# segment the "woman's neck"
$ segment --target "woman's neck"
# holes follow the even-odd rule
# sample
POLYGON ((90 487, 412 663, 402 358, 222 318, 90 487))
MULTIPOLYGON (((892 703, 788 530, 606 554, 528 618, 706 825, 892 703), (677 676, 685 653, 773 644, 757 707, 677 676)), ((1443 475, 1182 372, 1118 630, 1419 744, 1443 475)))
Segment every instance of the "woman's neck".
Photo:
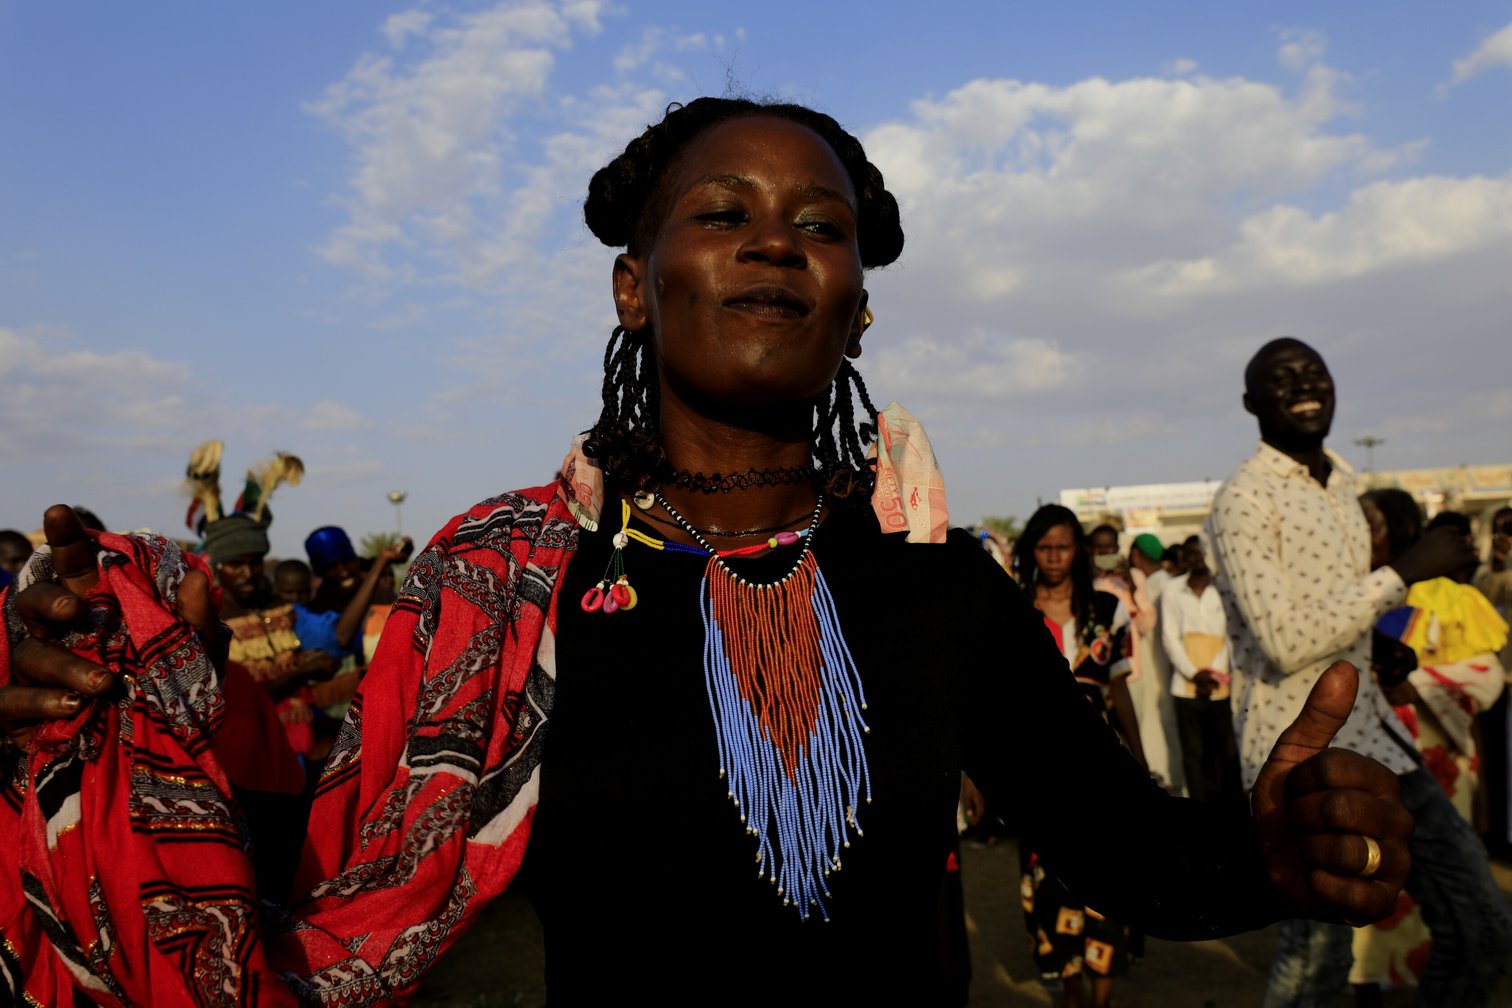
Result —
POLYGON ((1072 599, 1074 592, 1074 584, 1068 579, 1057 584, 1050 584, 1040 581, 1036 586, 1036 598, 1049 602, 1068 602, 1072 599))
POLYGON ((664 403, 661 434, 668 462, 673 469, 706 476, 771 472, 784 474, 771 485, 760 485, 759 477, 743 489, 707 492, 693 486, 665 485, 660 492, 691 525, 706 533, 734 532, 787 525, 797 514, 806 518, 818 496, 813 481, 802 478, 801 471, 812 465, 812 409, 806 410, 800 418, 796 409, 786 423, 772 423, 776 416, 768 416, 761 428, 699 416, 664 403))

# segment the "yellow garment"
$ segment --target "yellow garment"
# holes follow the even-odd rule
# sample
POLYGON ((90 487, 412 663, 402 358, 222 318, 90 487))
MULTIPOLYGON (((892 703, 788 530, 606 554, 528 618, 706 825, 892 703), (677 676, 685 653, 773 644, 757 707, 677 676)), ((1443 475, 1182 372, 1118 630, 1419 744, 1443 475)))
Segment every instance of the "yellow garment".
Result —
POLYGON ((1508 640, 1508 625, 1484 596, 1472 586, 1458 583, 1446 577, 1415 583, 1408 593, 1407 604, 1417 610, 1402 641, 1412 648, 1423 665, 1461 661, 1476 655, 1498 653, 1508 640))

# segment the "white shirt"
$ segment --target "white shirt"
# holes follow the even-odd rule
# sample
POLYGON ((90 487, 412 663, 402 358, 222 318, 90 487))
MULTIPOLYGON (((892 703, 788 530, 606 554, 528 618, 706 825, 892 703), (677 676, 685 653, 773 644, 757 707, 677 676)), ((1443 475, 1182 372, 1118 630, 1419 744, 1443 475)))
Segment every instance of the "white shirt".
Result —
POLYGON ((1162 593, 1172 579, 1172 575, 1163 568, 1157 570, 1146 578, 1146 591, 1152 602, 1158 603, 1162 593))
POLYGON ((1295 720, 1320 673, 1336 660, 1345 659, 1362 671, 1354 708, 1332 744, 1375 758, 1398 775, 1412 770, 1416 764, 1386 729, 1394 715, 1370 674, 1370 629, 1379 616, 1405 599, 1406 585, 1390 566, 1370 571, 1369 531, 1355 492, 1352 470, 1332 452, 1326 453, 1332 468, 1326 489, 1312 478, 1306 467, 1265 443, 1218 490, 1202 534, 1228 621, 1235 725, 1245 785, 1250 788, 1280 733, 1295 720))
MULTIPOLYGON (((1199 670, 1188 654, 1186 646, 1186 633, 1207 634, 1221 639, 1226 638, 1227 623, 1223 603, 1216 588, 1210 583, 1200 595, 1189 588, 1189 575, 1182 575, 1170 580, 1161 595, 1160 616, 1162 642, 1173 670, 1179 674, 1171 676, 1170 687, 1172 695, 1181 698, 1196 698, 1198 694, 1194 679, 1199 670)), ((1218 653, 1205 667, 1225 673, 1229 668, 1229 645, 1225 642, 1218 653)), ((1210 695, 1212 699, 1228 698, 1229 690, 1221 686, 1210 695)))

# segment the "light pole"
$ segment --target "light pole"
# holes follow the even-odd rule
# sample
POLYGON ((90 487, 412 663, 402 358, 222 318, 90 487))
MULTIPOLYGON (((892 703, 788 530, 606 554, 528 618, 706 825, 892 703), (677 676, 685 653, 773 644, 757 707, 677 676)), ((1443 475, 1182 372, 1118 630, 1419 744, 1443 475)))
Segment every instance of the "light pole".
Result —
POLYGON ((1354 440, 1354 444, 1364 447, 1367 452, 1367 457, 1366 470, 1374 472, 1373 457, 1373 449, 1377 446, 1381 445, 1385 443, 1385 439, 1370 435, 1354 440))
POLYGON ((402 491, 395 490, 389 492, 387 496, 389 501, 395 507, 396 515, 396 530, 401 540, 403 536, 402 527, 402 512, 401 507, 403 503, 407 498, 407 493, 402 491))

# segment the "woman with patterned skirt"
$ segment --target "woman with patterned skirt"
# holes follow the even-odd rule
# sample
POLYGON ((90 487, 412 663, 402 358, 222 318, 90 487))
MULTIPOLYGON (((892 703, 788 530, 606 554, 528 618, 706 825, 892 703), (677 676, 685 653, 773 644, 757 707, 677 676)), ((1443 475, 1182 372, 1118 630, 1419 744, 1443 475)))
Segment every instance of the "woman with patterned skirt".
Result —
MULTIPOLYGON (((1123 602, 1111 593, 1092 589, 1092 567, 1081 523, 1068 508, 1046 504, 1031 517, 1014 548, 1016 574, 1026 593, 1030 594, 1082 694, 1099 714, 1114 721, 1131 754, 1143 765, 1137 723, 1125 680, 1129 673, 1129 613, 1123 602)), ((1062 983, 1066 1005, 1108 1005, 1112 992, 1112 978, 1128 972, 1128 928, 1093 908, 1046 868, 1037 852, 1037 823, 1026 823, 1020 842, 1022 899, 1033 957, 1044 979, 1062 983)))

